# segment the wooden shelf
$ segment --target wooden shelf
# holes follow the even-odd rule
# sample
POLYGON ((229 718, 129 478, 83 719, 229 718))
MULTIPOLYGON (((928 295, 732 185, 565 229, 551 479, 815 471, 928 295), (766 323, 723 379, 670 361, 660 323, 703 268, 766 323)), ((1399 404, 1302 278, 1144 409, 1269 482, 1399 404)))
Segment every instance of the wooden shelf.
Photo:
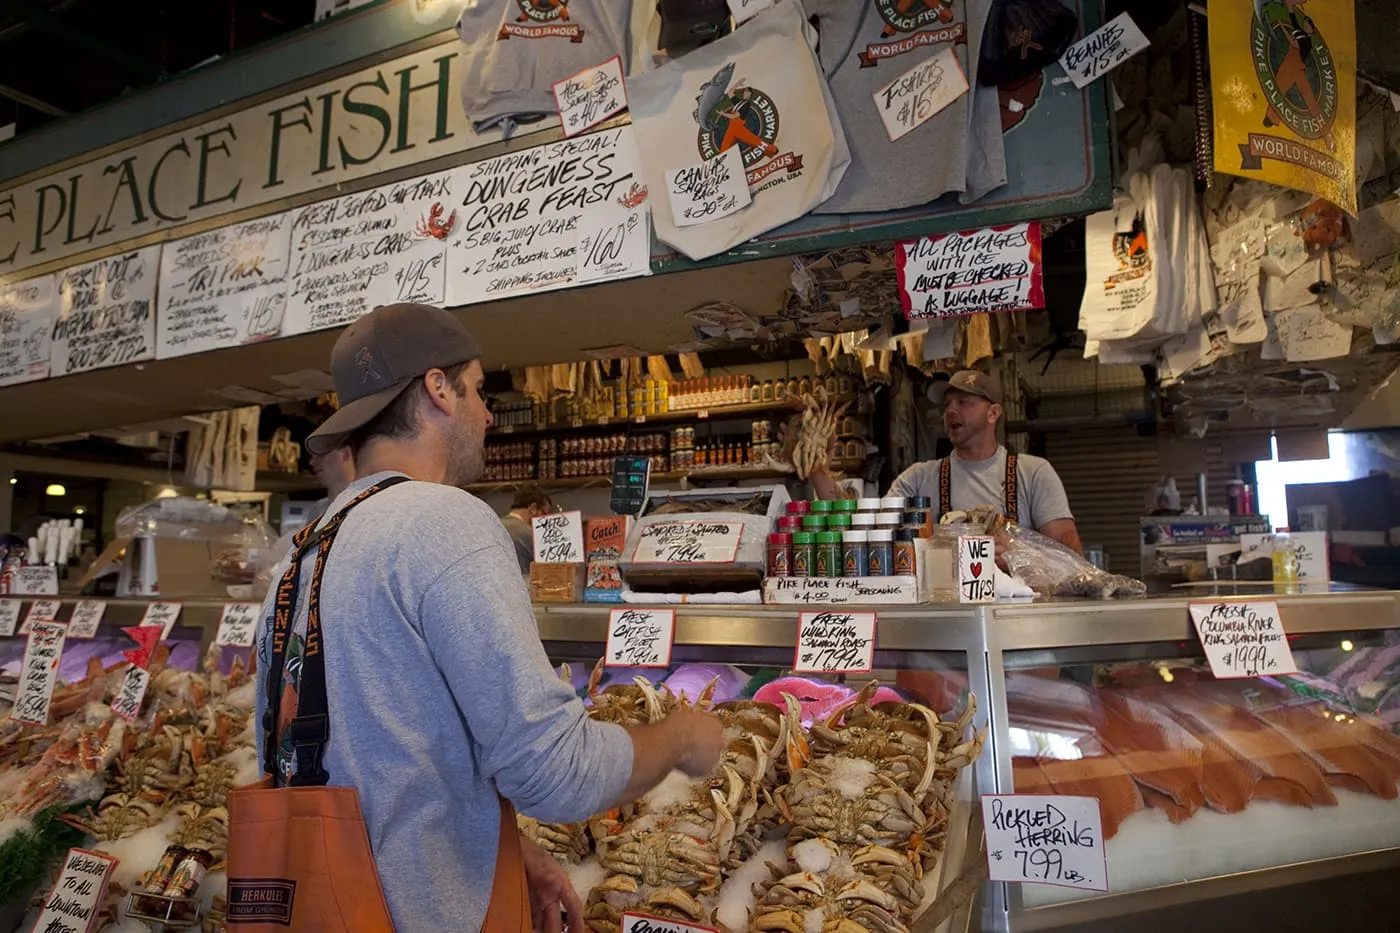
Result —
MULTIPOLYGON (((719 467, 699 467, 684 471, 652 472, 651 483, 684 481, 697 482, 795 478, 795 472, 735 465, 719 467)), ((588 488, 611 488, 611 476, 592 476, 537 480, 530 479, 479 483, 464 487, 477 495, 512 491, 526 485, 537 484, 546 492, 588 488)), ((864 461, 843 461, 834 461, 830 466, 839 471, 858 469, 864 461)))
POLYGON ((259 471, 256 475, 255 490, 259 492, 288 493, 324 490, 323 486, 314 474, 293 473, 277 471, 259 471))
MULTIPOLYGON (((487 433, 488 438, 511 437, 522 437, 563 432, 594 430, 601 428, 629 428, 692 423, 738 418, 778 411, 787 411, 795 414, 800 410, 796 404, 785 400, 713 407, 708 409, 693 409, 619 418, 615 417, 581 421, 577 423, 559 423, 546 426, 518 425, 490 428, 487 433)), ((842 403, 853 401, 856 395, 840 396, 836 401, 842 403)))

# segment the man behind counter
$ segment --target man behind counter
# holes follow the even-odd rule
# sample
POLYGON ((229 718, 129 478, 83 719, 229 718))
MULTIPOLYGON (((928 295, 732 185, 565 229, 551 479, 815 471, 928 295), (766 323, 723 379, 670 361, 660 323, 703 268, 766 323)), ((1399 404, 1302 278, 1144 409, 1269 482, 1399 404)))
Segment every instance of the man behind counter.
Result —
POLYGON ((534 548, 532 519, 552 513, 555 509, 552 500, 538 484, 530 484, 519 488, 511 502, 511 511, 501 519, 514 544, 517 558, 522 574, 528 573, 533 558, 534 548))
MULTIPOLYGON (((992 376, 971 370, 955 373, 948 385, 944 399, 943 424, 955 451, 948 458, 915 464, 895 479, 887 495, 898 497, 926 497, 937 506, 937 515, 991 504, 1021 524, 1082 553, 1082 547, 1062 482, 1048 461, 1029 455, 1011 455, 997 440, 996 427, 1003 414, 1001 387, 992 376)), ((808 477, 820 498, 838 497, 836 479, 823 469, 808 477)))

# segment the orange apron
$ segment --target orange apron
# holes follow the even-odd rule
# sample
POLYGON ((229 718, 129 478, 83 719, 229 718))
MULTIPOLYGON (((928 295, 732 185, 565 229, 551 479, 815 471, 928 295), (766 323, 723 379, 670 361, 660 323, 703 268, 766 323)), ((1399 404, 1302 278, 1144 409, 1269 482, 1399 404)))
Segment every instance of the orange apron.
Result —
MULTIPOLYGON (((374 494, 407 479, 394 476, 364 491, 319 529, 308 526, 297 534, 292 559, 278 586, 273 623, 273 657, 267 673, 267 714, 264 720, 264 773, 276 774, 276 751, 285 735, 292 735, 297 768, 287 787, 278 787, 272 777, 229 793, 228 891, 226 924, 243 933, 394 933, 355 788, 329 786, 322 759, 329 737, 319 603, 322 576, 330 546, 349 510, 374 494), (293 710, 283 710, 283 679, 288 639, 297 604, 301 561, 314 547, 317 551, 309 597, 306 647, 300 691, 293 710)), ((484 933, 529 933, 532 922, 523 858, 513 807, 502 797, 498 852, 484 933)))

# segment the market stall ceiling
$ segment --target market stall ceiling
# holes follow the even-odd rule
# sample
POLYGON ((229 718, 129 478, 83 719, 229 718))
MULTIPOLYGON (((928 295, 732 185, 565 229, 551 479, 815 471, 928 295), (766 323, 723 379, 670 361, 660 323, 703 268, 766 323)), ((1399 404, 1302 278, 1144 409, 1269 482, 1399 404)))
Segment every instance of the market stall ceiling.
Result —
MULTIPOLYGON (((792 273, 791 259, 779 258, 669 274, 520 298, 461 309, 460 315, 482 344, 488 368, 503 369, 580 359, 588 349, 624 343, 654 353, 695 339, 684 313, 707 301, 727 300, 752 313, 769 313, 780 307, 792 273)), ((273 394, 290 389, 274 377, 310 369, 326 371, 338 329, 260 344, 34 382, 0 390, 0 444, 142 424, 176 416, 231 407, 239 403, 218 392, 232 386, 273 394)))

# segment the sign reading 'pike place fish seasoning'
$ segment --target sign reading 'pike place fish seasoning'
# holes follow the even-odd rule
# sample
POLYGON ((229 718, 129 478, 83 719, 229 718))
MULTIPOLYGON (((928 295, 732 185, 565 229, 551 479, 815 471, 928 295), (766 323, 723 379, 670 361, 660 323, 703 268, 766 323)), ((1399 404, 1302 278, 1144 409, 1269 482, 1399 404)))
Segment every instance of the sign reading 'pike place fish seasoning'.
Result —
POLYGON ((1190 614, 1215 677, 1224 679, 1243 678, 1297 673, 1297 668, 1289 647, 1277 604, 1273 602, 1225 602, 1213 604, 1192 603, 1189 607, 1190 614))

